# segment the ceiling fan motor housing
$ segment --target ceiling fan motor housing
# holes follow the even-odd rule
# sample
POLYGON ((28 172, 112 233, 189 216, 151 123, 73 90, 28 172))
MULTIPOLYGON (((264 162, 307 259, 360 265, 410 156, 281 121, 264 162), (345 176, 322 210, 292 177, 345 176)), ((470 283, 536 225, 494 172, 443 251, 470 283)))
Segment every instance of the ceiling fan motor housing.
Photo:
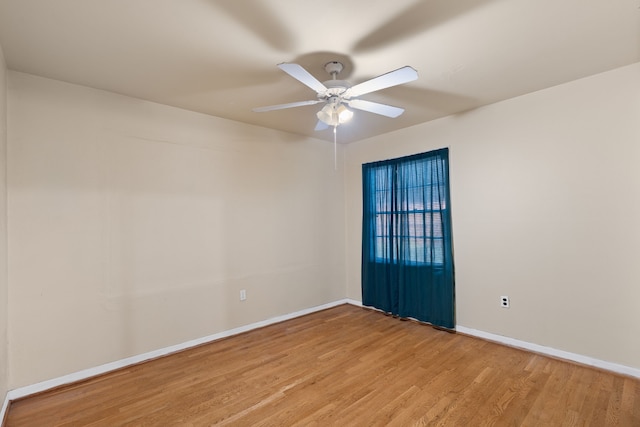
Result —
POLYGON ((339 96, 345 93, 347 89, 351 86, 349 82, 342 80, 328 80, 323 83, 327 89, 324 93, 318 93, 318 98, 323 99, 327 99, 333 96, 339 96))

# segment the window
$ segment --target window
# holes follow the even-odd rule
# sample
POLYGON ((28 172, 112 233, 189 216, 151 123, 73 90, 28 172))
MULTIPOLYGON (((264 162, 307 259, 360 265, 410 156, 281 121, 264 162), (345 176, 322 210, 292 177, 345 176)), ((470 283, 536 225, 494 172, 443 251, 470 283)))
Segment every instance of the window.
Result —
POLYGON ((369 201, 369 217, 364 220, 370 225, 368 232, 372 240, 369 250, 370 259, 376 262, 440 266, 444 261, 444 238, 443 219, 447 217, 447 176, 446 164, 440 156, 433 156, 422 158, 410 157, 364 165, 364 179, 368 184, 368 190, 365 186, 365 199, 369 201))

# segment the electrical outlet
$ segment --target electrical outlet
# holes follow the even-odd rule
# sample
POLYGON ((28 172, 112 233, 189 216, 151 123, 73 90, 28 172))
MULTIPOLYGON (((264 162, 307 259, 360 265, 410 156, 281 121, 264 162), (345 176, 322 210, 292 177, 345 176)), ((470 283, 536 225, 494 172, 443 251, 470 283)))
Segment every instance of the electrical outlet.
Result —
POLYGON ((244 290, 240 290, 240 300, 242 301, 246 300, 247 296, 246 295, 246 290, 242 289, 244 290))
POLYGON ((505 308, 509 308, 510 306, 510 301, 508 296, 501 296, 501 307, 505 308))

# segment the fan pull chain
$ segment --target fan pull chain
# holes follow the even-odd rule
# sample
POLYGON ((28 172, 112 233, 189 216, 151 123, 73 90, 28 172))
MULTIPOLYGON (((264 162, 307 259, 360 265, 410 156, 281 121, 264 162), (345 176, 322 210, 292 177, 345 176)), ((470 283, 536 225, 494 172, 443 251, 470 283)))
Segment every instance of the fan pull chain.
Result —
POLYGON ((334 139, 334 170, 337 170, 337 125, 334 125, 333 131, 334 139))

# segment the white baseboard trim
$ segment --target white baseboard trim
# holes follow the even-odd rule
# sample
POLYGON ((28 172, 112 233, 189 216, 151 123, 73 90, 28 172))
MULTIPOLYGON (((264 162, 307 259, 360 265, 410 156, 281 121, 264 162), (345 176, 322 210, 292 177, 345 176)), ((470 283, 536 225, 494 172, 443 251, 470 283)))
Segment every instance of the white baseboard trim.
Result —
POLYGON ((9 402, 9 395, 8 392, 5 396, 4 401, 2 407, 0 411, 0 426, 4 425, 5 414, 7 413, 9 402))
POLYGON ((187 349, 203 344, 249 331, 323 310, 351 302, 345 298, 337 301, 257 322, 197 339, 112 362, 59 377, 8 391, 0 416, 1 423, 9 402, 21 398, 57 387, 87 379, 102 374, 187 349))
POLYGON ((364 306, 363 305, 361 301, 359 301, 347 298, 348 299, 342 300, 348 304, 360 307, 364 306))
POLYGON ((455 330, 458 332, 509 346, 527 350, 553 357, 567 360, 613 372, 633 377, 640 378, 640 369, 630 367, 578 354, 540 345, 503 336, 457 325, 455 330))

